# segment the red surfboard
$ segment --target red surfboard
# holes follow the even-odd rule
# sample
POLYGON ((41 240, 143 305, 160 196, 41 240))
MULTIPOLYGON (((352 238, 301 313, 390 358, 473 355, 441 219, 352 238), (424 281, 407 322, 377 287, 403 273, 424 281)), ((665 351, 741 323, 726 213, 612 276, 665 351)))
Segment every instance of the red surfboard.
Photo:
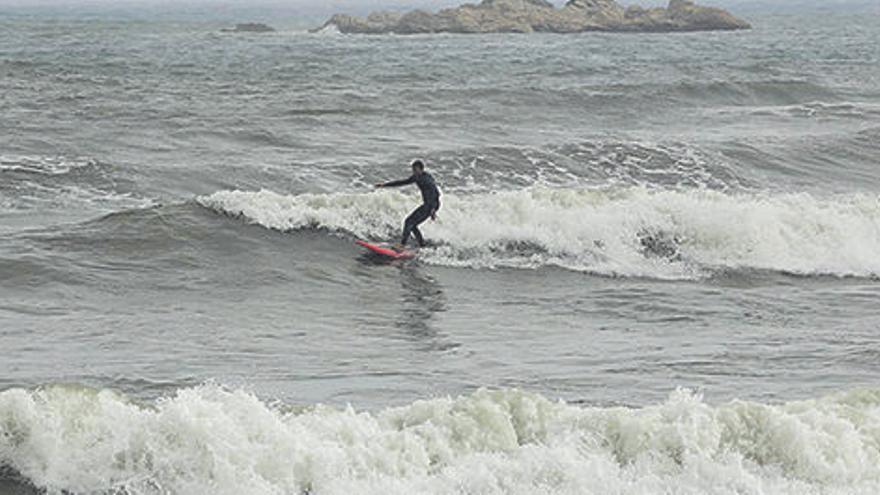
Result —
POLYGON ((360 240, 355 240, 356 244, 365 248, 374 253, 393 259, 410 259, 416 256, 416 251, 413 251, 406 249, 400 251, 396 250, 387 244, 375 244, 360 240))

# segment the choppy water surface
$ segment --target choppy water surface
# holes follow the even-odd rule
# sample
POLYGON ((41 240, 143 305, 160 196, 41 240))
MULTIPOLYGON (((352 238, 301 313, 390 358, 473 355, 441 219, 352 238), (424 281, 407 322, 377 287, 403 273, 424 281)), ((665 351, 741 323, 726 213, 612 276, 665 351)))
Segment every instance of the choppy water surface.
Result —
POLYGON ((60 493, 588 493, 873 494, 880 491, 880 283, 880 31, 874 19, 830 16, 757 18, 752 32, 646 35, 354 37, 286 31, 260 36, 225 35, 213 23, 88 18, 0 13, 0 401, 0 490, 60 493), (445 192, 439 220, 423 227, 432 244, 415 262, 385 263, 359 251, 354 238, 391 239, 417 201, 415 190, 372 190, 369 184, 405 175, 413 157, 424 158, 445 192))

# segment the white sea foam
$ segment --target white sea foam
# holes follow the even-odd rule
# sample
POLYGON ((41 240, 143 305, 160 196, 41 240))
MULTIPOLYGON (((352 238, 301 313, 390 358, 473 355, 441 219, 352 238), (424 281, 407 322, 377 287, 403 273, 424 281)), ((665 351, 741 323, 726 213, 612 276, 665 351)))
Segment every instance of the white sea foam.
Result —
MULTIPOLYGON (((534 267, 550 265, 603 274, 668 278, 702 277, 719 270, 771 270, 791 273, 875 277, 880 273, 880 198, 874 195, 858 194, 821 198, 805 193, 779 194, 735 194, 704 190, 654 190, 643 188, 589 189, 535 188, 503 192, 444 195, 438 222, 424 225, 424 233, 439 245, 425 250, 421 259, 432 264, 474 267, 534 267)), ((397 238, 401 221, 418 200, 394 190, 357 194, 322 194, 282 195, 266 190, 257 192, 223 191, 198 199, 205 206, 270 228, 285 231, 307 228, 322 228, 361 237, 382 239, 397 238)))
POLYGON ((417 401, 407 406, 367 412, 321 406, 298 409, 264 402, 249 393, 209 385, 179 390, 176 396, 141 406, 113 392, 70 386, 31 391, 15 389, 0 393, 0 462, 37 486, 53 492, 95 493, 114 489, 133 494, 429 494, 433 493, 530 494, 876 494, 880 489, 880 390, 862 390, 820 399, 774 405, 740 401, 711 406, 690 391, 675 391, 664 403, 636 409, 577 407, 516 390, 480 391, 468 396, 417 401))

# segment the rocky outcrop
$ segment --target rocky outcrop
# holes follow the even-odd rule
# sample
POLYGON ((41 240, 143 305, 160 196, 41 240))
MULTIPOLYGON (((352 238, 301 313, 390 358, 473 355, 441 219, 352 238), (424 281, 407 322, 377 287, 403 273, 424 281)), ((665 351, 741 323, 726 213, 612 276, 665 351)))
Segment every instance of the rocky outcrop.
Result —
POLYGON ((335 28, 344 33, 373 34, 393 33, 400 34, 438 33, 519 33, 542 32, 568 33, 589 31, 664 32, 749 29, 749 24, 721 9, 698 6, 688 0, 671 0, 667 8, 652 8, 630 7, 625 9, 614 0, 570 0, 561 8, 556 8, 547 0, 484 0, 479 4, 466 4, 457 8, 445 9, 435 13, 419 10, 403 14, 386 12, 374 13, 365 18, 339 14, 335 15, 316 31, 335 28))
POLYGON ((235 33, 259 33, 274 32, 275 29, 265 24, 259 23, 240 23, 242 24, 237 24, 232 28, 225 28, 221 30, 222 32, 235 33))

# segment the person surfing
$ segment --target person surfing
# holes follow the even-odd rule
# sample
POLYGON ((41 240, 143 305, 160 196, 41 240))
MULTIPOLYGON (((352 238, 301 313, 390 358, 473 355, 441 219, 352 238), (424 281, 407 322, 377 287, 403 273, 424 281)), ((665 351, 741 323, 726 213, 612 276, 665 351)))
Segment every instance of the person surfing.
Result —
POLYGON ((416 160, 411 163, 412 174, 409 178, 400 180, 375 184, 376 188, 397 187, 411 184, 415 184, 420 188, 422 199, 422 205, 417 208, 405 219, 401 242, 396 246, 400 252, 405 248, 412 234, 421 248, 427 245, 418 226, 430 218, 436 221, 436 214, 440 207, 440 192, 433 177, 425 171, 425 164, 420 160, 416 160))

